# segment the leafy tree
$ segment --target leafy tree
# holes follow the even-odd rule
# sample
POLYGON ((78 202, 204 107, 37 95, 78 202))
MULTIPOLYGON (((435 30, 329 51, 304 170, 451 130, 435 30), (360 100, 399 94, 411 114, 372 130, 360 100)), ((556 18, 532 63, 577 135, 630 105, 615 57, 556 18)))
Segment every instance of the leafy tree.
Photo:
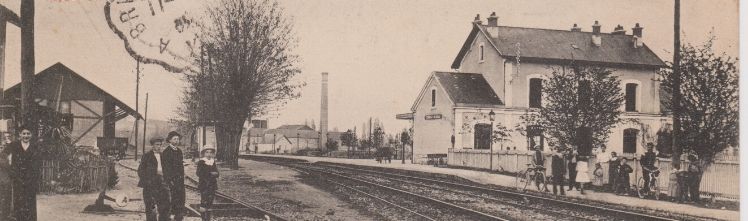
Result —
POLYGON ((536 115, 529 113, 527 121, 536 122, 542 129, 542 133, 547 134, 550 142, 556 145, 575 148, 587 147, 583 150, 579 150, 581 154, 588 154, 586 148, 591 151, 591 147, 603 145, 607 142, 611 129, 623 120, 619 117, 621 113, 620 107, 625 100, 620 88, 620 81, 611 70, 601 67, 572 65, 559 68, 554 68, 549 78, 543 81, 542 95, 546 102, 536 115))
POLYGON ((180 110, 181 117, 191 122, 215 124, 218 149, 217 156, 219 160, 224 161, 234 168, 238 167, 238 153, 243 123, 252 117, 262 115, 278 108, 286 102, 299 96, 297 90, 304 85, 291 82, 292 78, 301 72, 297 67, 297 57, 292 51, 295 47, 296 39, 293 35, 291 21, 286 17, 284 9, 274 0, 220 0, 208 8, 201 22, 201 51, 195 54, 195 62, 200 65, 200 73, 186 77, 186 82, 190 85, 184 90, 183 104, 180 110))
POLYGON ((500 123, 499 122, 495 122, 495 123, 492 136, 492 142, 500 144, 500 148, 498 149, 503 149, 503 144, 507 142, 511 141, 511 134, 512 130, 506 127, 500 123))
POLYGON ((379 148, 383 146, 384 144, 385 138, 385 134, 382 128, 378 127, 374 130, 371 140, 371 144, 376 148, 379 148))
POLYGON ((410 135, 410 134, 407 129, 403 129, 403 130, 400 135, 400 142, 404 145, 412 145, 412 139, 410 135))
MULTIPOLYGON (((730 146, 737 146, 739 129, 738 112, 739 99, 738 70, 738 59, 729 57, 724 54, 718 55, 712 51, 713 37, 702 46, 694 46, 690 44, 681 46, 681 58, 680 62, 681 78, 681 91, 682 95, 681 106, 681 129, 682 139, 680 144, 685 152, 695 152, 704 166, 709 165, 713 160, 715 155, 730 146)), ((661 81, 661 89, 666 96, 673 93, 673 78, 671 69, 663 69, 659 74, 661 81)), ((662 99, 663 107, 673 107, 669 99, 662 99)))
POLYGON ((357 137, 356 139, 356 134, 351 131, 352 130, 347 130, 346 132, 341 135, 341 141, 343 145, 350 147, 355 147, 358 142, 357 137))
POLYGON ((338 150, 339 145, 337 141, 332 140, 328 140, 325 145, 328 151, 334 151, 338 150))

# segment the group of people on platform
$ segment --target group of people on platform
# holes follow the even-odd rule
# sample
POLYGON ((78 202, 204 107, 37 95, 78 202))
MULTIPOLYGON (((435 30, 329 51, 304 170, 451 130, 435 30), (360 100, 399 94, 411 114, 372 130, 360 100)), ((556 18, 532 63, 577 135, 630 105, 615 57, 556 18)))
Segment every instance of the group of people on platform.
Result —
MULTIPOLYGON (((139 181, 138 186, 143 188, 143 200, 145 205, 146 221, 161 221, 172 220, 179 221, 183 220, 185 201, 185 177, 183 155, 182 151, 177 147, 181 138, 179 133, 172 131, 166 137, 167 146, 163 148, 164 138, 154 138, 150 140, 152 149, 143 155, 138 171, 139 181)), ((197 175, 199 179, 198 189, 201 196, 200 212, 203 220, 210 220, 212 215, 210 209, 212 207, 217 186, 218 171, 215 159, 216 148, 206 145, 201 152, 202 157, 197 163, 197 175)))
MULTIPOLYGON (((618 156, 616 152, 607 153, 604 148, 599 148, 594 151, 594 169, 590 171, 591 156, 580 155, 575 149, 556 147, 551 155, 551 181, 553 194, 565 195, 565 191, 577 190, 584 194, 585 189, 593 188, 602 191, 606 190, 619 195, 628 195, 632 192, 630 176, 634 172, 634 168, 628 163, 629 159, 618 156), (569 188, 564 190, 565 185, 569 188)), ((699 202, 699 185, 702 171, 696 155, 690 154, 688 158, 690 162, 687 168, 681 170, 675 169, 672 174, 678 177, 674 200, 681 202, 686 201, 699 202)), ((644 184, 644 191, 649 191, 651 178, 659 175, 660 171, 656 166, 657 162, 657 155, 654 151, 654 143, 647 143, 646 152, 640 156, 639 161, 644 184)), ((536 168, 545 170, 545 157, 540 146, 536 146, 533 151, 532 163, 536 168)), ((545 191, 550 192, 546 186, 545 191)))
POLYGON ((0 146, 0 220, 32 221, 37 220, 36 203, 36 194, 39 186, 41 174, 41 151, 38 145, 32 141, 32 129, 22 126, 17 128, 20 139, 16 141, 10 133, 3 134, 3 140, 0 146))

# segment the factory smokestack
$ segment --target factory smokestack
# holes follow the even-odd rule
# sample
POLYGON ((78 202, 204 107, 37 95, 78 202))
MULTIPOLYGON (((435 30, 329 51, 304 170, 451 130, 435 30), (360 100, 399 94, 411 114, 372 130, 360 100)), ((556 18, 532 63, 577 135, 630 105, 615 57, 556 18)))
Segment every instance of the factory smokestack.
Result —
POLYGON ((323 146, 319 148, 326 148, 327 139, 328 123, 328 75, 327 71, 322 73, 321 88, 321 99, 320 122, 319 130, 320 134, 320 144, 323 146))

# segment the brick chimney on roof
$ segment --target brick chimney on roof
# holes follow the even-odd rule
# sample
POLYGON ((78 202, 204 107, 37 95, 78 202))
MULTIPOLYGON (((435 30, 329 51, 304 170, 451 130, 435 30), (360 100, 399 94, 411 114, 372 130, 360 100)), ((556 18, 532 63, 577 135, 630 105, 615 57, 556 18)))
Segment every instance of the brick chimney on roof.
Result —
POLYGON ((592 34, 593 32, 592 39, 592 43, 596 46, 600 47, 602 43, 601 40, 601 36, 600 34, 601 26, 598 21, 595 21, 592 27, 592 34))
POLYGON ((482 22, 480 18, 480 14, 476 14, 476 18, 475 16, 473 23, 480 24, 482 24, 482 22))
POLYGON ((574 23, 572 28, 571 29, 572 32, 581 32, 581 27, 577 27, 579 26, 575 23, 574 23))
POLYGON ((496 12, 492 12, 488 18, 487 19, 488 26, 498 26, 498 15, 497 17, 496 12))
POLYGON ((633 33, 633 37, 634 47, 637 48, 642 47, 643 45, 643 39, 642 34, 643 27, 641 27, 639 23, 636 23, 634 28, 632 28, 633 33))
POLYGON ((499 31, 498 24, 498 17, 495 12, 492 12, 490 16, 488 17, 487 22, 488 20, 486 29, 490 37, 494 38, 498 38, 499 31))
POLYGON ((611 32, 611 34, 616 35, 625 35, 625 31, 626 32, 624 28, 620 24, 616 26, 613 32, 611 32))
POLYGON ((632 28, 633 34, 634 36, 638 36, 639 38, 643 38, 642 37, 643 26, 642 28, 638 22, 637 24, 636 22, 635 27, 632 28))

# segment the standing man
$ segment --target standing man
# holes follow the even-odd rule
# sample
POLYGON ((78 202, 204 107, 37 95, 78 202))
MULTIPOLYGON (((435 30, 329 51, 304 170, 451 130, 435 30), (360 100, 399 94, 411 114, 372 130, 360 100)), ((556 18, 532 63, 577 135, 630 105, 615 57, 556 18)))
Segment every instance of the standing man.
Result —
POLYGON ((169 190, 165 182, 164 183, 162 160, 161 155, 162 152, 163 138, 154 138, 150 141, 152 148, 152 150, 144 154, 138 169, 138 174, 139 180, 138 187, 143 188, 143 200, 145 205, 146 221, 156 221, 157 216, 156 215, 158 212, 158 220, 164 221, 169 219, 169 211, 171 206, 169 204, 169 190))
POLYGON ((617 185, 618 171, 620 164, 620 160, 617 156, 617 153, 613 151, 609 160, 609 166, 608 171, 609 179, 609 183, 612 192, 617 192, 617 185))
POLYGON ((2 151, 2 155, 12 155, 11 160, 11 167, 13 194, 13 206, 16 221, 33 221, 37 220, 36 203, 36 195, 40 178, 41 158, 40 150, 37 144, 31 141, 32 135, 31 129, 24 126, 18 128, 20 132, 20 141, 11 143, 2 151))
POLYGON ((576 184, 576 177, 577 173, 576 169, 577 165, 577 154, 576 150, 570 149, 569 149, 567 153, 567 161, 569 176, 569 187, 568 191, 572 191, 574 187, 577 187, 578 190, 579 188, 576 184))
POLYGON ((175 131, 171 131, 167 136, 168 145, 161 155, 164 175, 164 178, 169 189, 170 196, 170 200, 169 200, 171 208, 170 213, 174 215, 174 220, 179 221, 183 220, 183 208, 185 204, 184 168, 182 151, 177 146, 181 140, 181 135, 175 131))
POLYGON ((564 158, 563 153, 561 148, 557 147, 555 151, 552 156, 551 166, 552 168, 552 176, 553 194, 556 195, 557 193, 557 186, 559 186, 560 192, 561 195, 565 195, 564 184, 564 176, 566 172, 566 166, 564 162, 564 158))
POLYGON ((647 142, 647 150, 641 157, 640 164, 642 168, 642 176, 644 180, 644 189, 647 193, 648 192, 650 188, 650 174, 656 170, 657 168, 655 167, 656 155, 653 151, 654 147, 653 143, 649 142, 648 144, 647 142))

